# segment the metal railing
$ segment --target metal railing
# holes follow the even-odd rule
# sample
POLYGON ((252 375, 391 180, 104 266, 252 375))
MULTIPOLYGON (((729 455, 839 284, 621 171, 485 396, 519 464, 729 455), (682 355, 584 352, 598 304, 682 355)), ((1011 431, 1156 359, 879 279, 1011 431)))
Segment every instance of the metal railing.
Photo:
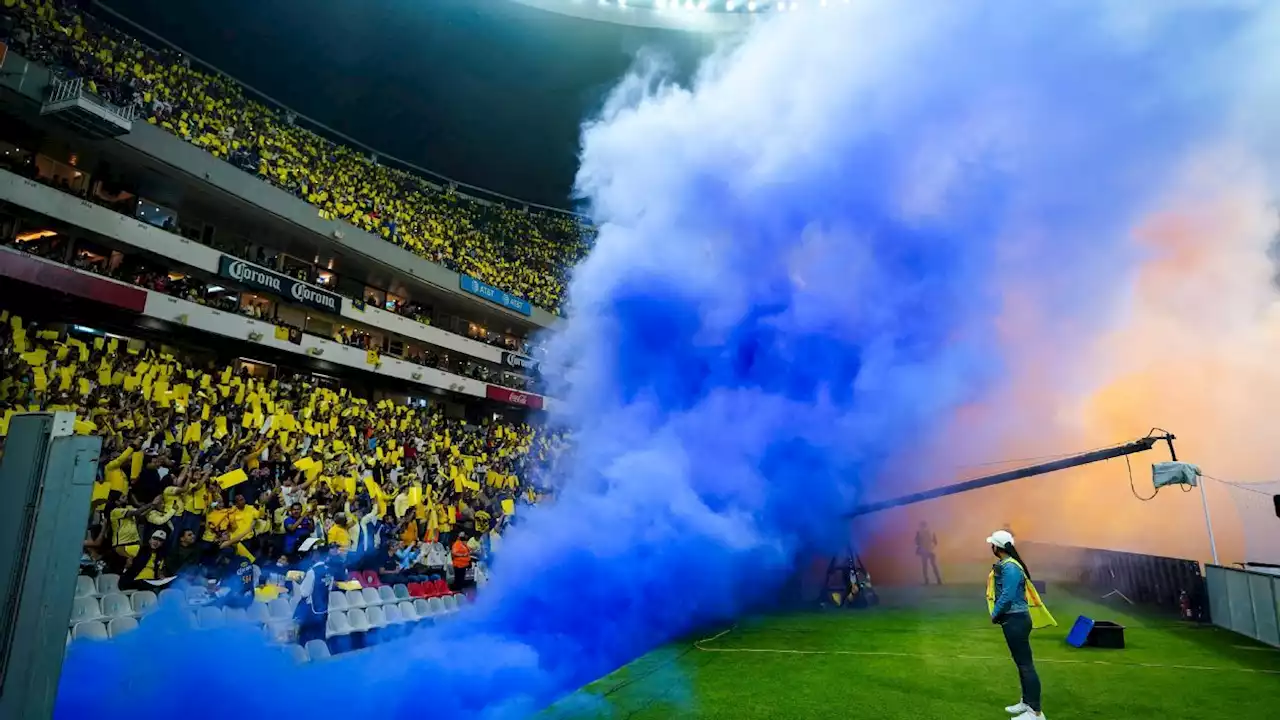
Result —
POLYGON ((137 114, 137 110, 135 106, 121 107, 109 102, 93 93, 85 90, 83 77, 64 78, 55 76, 52 80, 49 97, 45 104, 46 109, 55 109, 62 104, 75 104, 82 100, 89 102, 121 120, 127 125, 133 122, 137 114))

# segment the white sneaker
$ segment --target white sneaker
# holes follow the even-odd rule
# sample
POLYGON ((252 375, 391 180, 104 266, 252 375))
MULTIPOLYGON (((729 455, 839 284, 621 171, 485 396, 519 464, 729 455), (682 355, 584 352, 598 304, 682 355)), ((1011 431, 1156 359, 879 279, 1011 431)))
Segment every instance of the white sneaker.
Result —
POLYGON ((1030 710, 1030 706, 1021 701, 1019 703, 1005 708, 1006 712, 1012 715, 1020 715, 1030 710))
POLYGON ((1029 708, 1021 714, 1016 716, 1013 720, 1046 720, 1044 713, 1037 715, 1029 708))

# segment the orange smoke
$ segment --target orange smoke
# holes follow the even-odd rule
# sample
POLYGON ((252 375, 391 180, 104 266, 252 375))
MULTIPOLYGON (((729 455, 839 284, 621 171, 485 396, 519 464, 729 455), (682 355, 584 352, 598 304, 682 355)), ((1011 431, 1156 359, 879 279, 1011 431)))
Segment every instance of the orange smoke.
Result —
MULTIPOLYGON (((1036 305, 1035 281, 1009 283, 1000 331, 1013 362, 1007 387, 992 401, 963 410, 930 459, 961 457, 964 463, 978 462, 955 448, 996 449, 991 458, 1023 458, 1072 453, 1137 439, 1156 426, 1176 434, 1177 459, 1199 465, 1205 474, 1237 482, 1272 480, 1280 471, 1280 436, 1275 417, 1280 408, 1280 319, 1273 280, 1277 268, 1267 254, 1279 227, 1261 173, 1248 159, 1226 151, 1199 156, 1173 184, 1160 203, 1134 226, 1127 247, 1141 257, 1127 287, 1121 288, 1105 330, 1067 351, 1056 339, 1080 329, 1046 326, 1036 305)), ((989 532, 1009 522, 1020 539, 1210 560, 1210 552, 1200 494, 1167 487, 1146 503, 1135 497, 1125 459, 1118 459, 882 514, 869 523, 881 547, 889 537, 899 560, 911 553, 910 536, 920 520, 928 520, 939 536, 943 562, 987 562, 983 540, 989 532)), ((1243 560, 1243 541, 1234 504, 1221 484, 1206 482, 1220 559, 1227 563, 1243 560)), ((1162 444, 1153 451, 1130 457, 1134 489, 1144 498, 1151 494, 1151 463, 1170 459, 1162 444)), ((929 486, 1037 462, 1031 460, 936 473, 929 486)))

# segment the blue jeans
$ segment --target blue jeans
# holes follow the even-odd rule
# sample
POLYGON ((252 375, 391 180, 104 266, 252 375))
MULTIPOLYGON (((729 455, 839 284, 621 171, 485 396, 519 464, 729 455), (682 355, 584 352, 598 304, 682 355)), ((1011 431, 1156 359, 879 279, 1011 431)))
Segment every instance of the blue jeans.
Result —
POLYGON ((1011 655, 1018 671, 1022 694, 1022 701, 1038 714, 1041 710, 1041 683, 1035 668, 1029 639, 1032 631, 1032 622, 1028 612, 1006 614, 1002 620, 1001 625, 1011 655))

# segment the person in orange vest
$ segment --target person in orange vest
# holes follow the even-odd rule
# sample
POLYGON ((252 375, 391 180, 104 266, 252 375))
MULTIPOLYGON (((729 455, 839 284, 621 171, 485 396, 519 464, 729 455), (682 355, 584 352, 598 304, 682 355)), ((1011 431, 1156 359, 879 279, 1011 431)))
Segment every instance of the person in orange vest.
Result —
POLYGON ((471 564, 471 553, 466 541, 466 533, 460 531, 451 547, 453 569, 454 573, 452 589, 456 592, 461 592, 466 585, 467 581, 466 576, 471 564))

